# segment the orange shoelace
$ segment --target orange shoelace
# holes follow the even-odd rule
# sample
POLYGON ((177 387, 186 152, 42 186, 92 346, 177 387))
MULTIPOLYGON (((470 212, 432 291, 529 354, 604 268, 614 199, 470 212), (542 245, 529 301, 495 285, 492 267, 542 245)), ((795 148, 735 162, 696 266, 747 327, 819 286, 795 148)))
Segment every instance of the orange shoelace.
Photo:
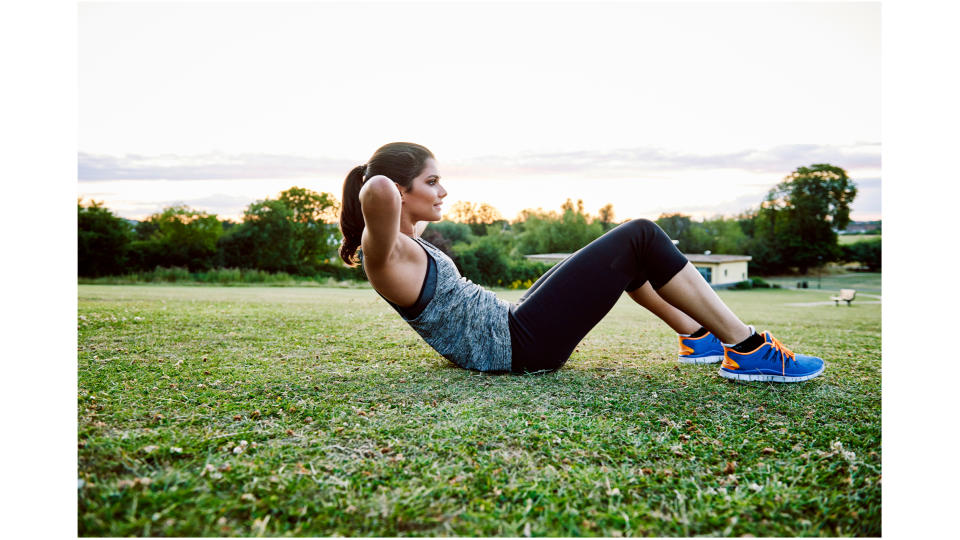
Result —
POLYGON ((771 335, 770 336, 772 345, 780 354, 782 365, 782 374, 785 375, 785 367, 786 359, 788 358, 795 361, 795 353, 794 353, 780 342, 780 341, 771 335))

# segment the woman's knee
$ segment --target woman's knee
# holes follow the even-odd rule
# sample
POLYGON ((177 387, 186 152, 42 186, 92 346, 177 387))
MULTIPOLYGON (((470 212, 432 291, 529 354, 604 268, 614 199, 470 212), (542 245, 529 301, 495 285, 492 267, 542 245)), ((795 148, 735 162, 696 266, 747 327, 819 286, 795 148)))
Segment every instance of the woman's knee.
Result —
POLYGON ((645 218, 640 218, 638 219, 634 219, 624 224, 632 229, 643 232, 655 232, 661 228, 653 221, 645 218))
POLYGON ((656 223, 648 219, 642 218, 631 220, 620 225, 616 230, 621 229, 621 233, 632 238, 636 238, 645 241, 656 237, 662 230, 656 223))

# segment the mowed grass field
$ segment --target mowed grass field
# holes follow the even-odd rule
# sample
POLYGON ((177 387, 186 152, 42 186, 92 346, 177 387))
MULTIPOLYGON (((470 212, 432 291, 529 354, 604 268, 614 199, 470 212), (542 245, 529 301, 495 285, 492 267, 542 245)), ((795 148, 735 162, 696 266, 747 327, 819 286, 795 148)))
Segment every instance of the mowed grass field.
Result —
POLYGON ((817 274, 816 270, 812 270, 805 276, 793 276, 763 277, 765 281, 786 288, 796 288, 798 282, 806 281, 808 286, 804 291, 810 293, 805 301, 829 301, 829 296, 835 296, 839 289, 854 289, 858 294, 857 298, 866 301, 877 301, 882 293, 882 274, 878 272, 855 272, 836 274, 817 274))
MULTIPOLYGON (((717 366, 677 365, 675 333, 625 297, 584 341, 563 369, 546 375, 489 375, 461 370, 437 355, 371 289, 134 286, 78 286, 78 533, 83 536, 169 535, 174 536, 694 536, 881 535, 881 306, 876 304, 789 306, 817 299, 811 292, 775 289, 720 292, 723 299, 747 322, 769 330, 796 351, 824 356, 828 364, 824 377, 796 385, 734 383, 716 376, 717 366)), ((517 300, 521 291, 497 291, 504 299, 517 300)))
POLYGON ((852 244, 857 242, 874 240, 882 237, 878 234, 876 235, 838 235, 838 243, 841 245, 845 245, 852 244))

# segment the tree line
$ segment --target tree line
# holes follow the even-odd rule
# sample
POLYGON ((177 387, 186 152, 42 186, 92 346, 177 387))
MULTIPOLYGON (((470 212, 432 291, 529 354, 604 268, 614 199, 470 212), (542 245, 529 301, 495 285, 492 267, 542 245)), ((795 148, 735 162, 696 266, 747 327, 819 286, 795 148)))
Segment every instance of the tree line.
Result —
POLYGON ((158 267, 185 269, 190 272, 202 272, 218 268, 238 268, 303 275, 327 275, 341 279, 362 278, 360 271, 333 262, 341 238, 336 223, 339 202, 331 195, 293 186, 274 199, 258 200, 247 207, 239 223, 184 206, 168 207, 135 224, 116 215, 95 200, 87 204, 78 201, 78 274, 84 277, 97 277, 152 270, 158 267))
MULTIPOLYGON (((240 222, 221 220, 215 215, 181 206, 169 207, 135 224, 119 217, 98 202, 78 203, 78 274, 84 277, 112 276, 164 268, 177 268, 196 273, 221 268, 251 269, 304 276, 364 279, 362 269, 342 266, 336 254, 341 238, 337 225, 339 202, 331 195, 293 186, 276 197, 249 204, 240 222)), ((837 232, 849 224, 850 207, 857 189, 844 170, 826 163, 798 168, 769 192, 756 208, 733 217, 719 217, 699 221, 682 214, 663 214, 656 221, 685 253, 731 253, 752 255, 750 272, 768 276, 796 269, 804 274, 809 268, 833 261, 858 261, 872 269, 880 269, 880 240, 839 246, 837 232)), ((609 203, 593 216, 584 211, 583 202, 568 199, 559 211, 524 209, 514 221, 506 221, 494 207, 483 203, 459 202, 450 207, 445 220, 429 225, 422 236, 452 258, 464 276, 480 284, 513 287, 530 286, 549 266, 524 259, 528 253, 572 253, 617 225, 613 205, 609 203)))

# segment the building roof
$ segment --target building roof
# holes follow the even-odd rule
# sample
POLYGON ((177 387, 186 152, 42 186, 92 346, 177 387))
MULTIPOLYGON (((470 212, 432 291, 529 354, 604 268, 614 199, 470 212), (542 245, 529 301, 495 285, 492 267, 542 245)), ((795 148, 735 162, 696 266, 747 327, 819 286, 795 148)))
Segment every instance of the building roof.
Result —
POLYGON ((748 261, 752 260, 752 257, 747 255, 736 255, 714 254, 684 254, 691 263, 720 263, 733 262, 748 261))

